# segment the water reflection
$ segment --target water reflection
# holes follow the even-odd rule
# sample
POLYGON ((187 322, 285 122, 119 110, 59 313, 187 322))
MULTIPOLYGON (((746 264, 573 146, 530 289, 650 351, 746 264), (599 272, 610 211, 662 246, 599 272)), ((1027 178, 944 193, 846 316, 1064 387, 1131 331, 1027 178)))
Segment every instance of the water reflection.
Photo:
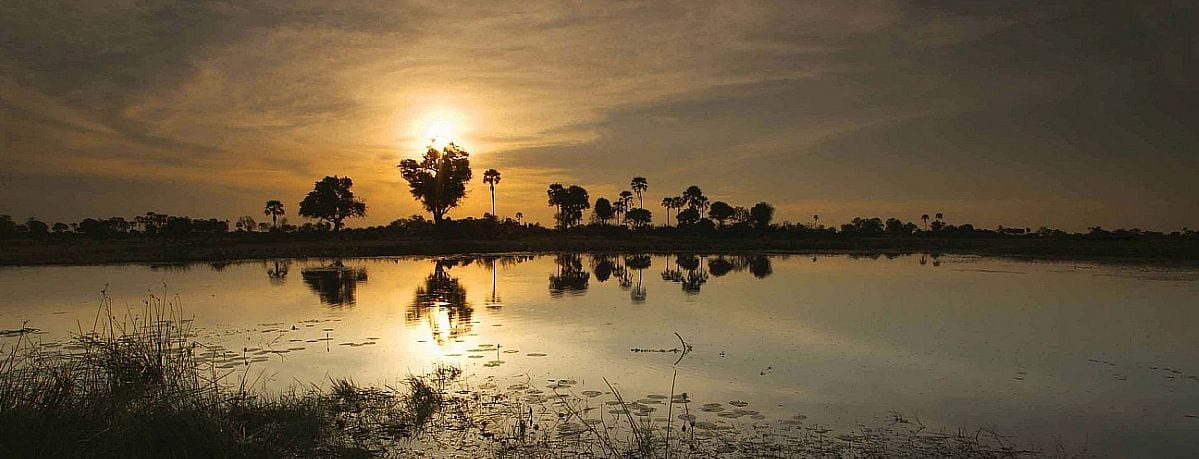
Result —
POLYGON ((472 328, 471 320, 473 309, 468 302, 466 289, 460 284, 459 280, 448 273, 451 268, 460 264, 469 264, 474 260, 466 259, 448 259, 435 261, 434 272, 427 277, 422 285, 417 287, 412 304, 406 315, 406 321, 410 324, 425 321, 434 340, 441 345, 470 333, 472 328))
POLYGON ((367 270, 363 267, 347 267, 339 260, 331 265, 311 268, 306 268, 301 271, 301 275, 305 284, 312 290, 317 293, 322 303, 333 306, 343 306, 354 305, 356 301, 355 293, 358 283, 367 281, 367 270))
POLYGON ((285 260, 273 260, 264 262, 266 267, 266 271, 269 281, 272 285, 283 285, 290 270, 291 260, 283 259, 285 260))
POLYGON ((580 295, 587 290, 591 274, 583 269, 582 259, 580 255, 574 254, 561 254, 556 256, 555 263, 557 267, 556 274, 549 276, 549 290, 552 297, 560 297, 565 294, 580 295))

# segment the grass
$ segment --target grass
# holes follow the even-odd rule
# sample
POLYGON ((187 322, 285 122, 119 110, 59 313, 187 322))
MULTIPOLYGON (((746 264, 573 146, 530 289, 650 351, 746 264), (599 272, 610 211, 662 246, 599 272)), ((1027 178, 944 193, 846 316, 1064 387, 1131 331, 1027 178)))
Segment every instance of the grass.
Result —
POLYGON ((408 377, 405 388, 363 388, 347 380, 333 381, 329 390, 312 387, 272 395, 254 391, 244 372, 221 372, 204 360, 198 344, 190 340, 189 320, 183 319, 177 301, 153 296, 145 301, 143 314, 116 319, 105 296, 92 330, 75 336, 72 345, 63 352, 51 352, 22 334, 0 360, 0 457, 365 457, 375 455, 420 431, 441 407, 445 383, 459 374, 458 370, 442 368, 427 377, 408 377))

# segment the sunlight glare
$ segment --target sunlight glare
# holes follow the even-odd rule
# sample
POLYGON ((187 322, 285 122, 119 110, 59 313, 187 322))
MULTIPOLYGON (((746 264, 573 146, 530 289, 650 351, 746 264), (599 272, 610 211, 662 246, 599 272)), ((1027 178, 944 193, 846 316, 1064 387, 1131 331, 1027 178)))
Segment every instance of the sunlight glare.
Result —
POLYGON ((439 148, 451 142, 462 143, 462 137, 466 129, 466 118, 462 112, 448 107, 438 107, 422 113, 414 124, 412 134, 421 143, 421 147, 429 145, 439 148))

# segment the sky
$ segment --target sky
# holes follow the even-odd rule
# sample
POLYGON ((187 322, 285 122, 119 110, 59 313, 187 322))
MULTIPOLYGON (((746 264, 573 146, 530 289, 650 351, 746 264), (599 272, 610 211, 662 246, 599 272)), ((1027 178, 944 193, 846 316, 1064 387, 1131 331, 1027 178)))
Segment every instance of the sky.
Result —
POLYGON ((54 221, 154 212, 231 219, 247 214, 261 219, 265 200, 282 199, 294 224, 299 200, 325 175, 351 176, 369 211, 350 226, 374 225, 422 212, 395 167, 401 159, 418 156, 434 134, 469 150, 476 177, 454 218, 483 215, 491 205, 482 170, 498 168, 497 214, 551 223, 545 190, 553 182, 582 185, 595 197, 614 198, 637 175, 649 179, 645 205, 662 221, 661 198, 698 184, 712 200, 748 206, 763 200, 776 206, 778 221, 840 223, 857 216, 895 216, 916 222, 921 214, 944 213, 948 223, 1081 230, 1094 225, 1172 230, 1199 227, 1199 8, 1192 2, 825 1, 797 2, 603 2, 115 1, 0 0, 0 214, 54 221))

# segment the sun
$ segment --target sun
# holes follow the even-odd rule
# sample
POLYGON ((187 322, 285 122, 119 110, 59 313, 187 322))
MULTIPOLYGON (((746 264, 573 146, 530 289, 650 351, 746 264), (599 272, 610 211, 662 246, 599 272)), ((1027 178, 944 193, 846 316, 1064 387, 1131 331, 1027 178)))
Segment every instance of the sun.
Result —
POLYGON ((461 111, 450 107, 437 107, 421 113, 412 126, 412 135, 423 145, 431 145, 439 148, 451 142, 461 143, 467 126, 466 117, 461 111))

